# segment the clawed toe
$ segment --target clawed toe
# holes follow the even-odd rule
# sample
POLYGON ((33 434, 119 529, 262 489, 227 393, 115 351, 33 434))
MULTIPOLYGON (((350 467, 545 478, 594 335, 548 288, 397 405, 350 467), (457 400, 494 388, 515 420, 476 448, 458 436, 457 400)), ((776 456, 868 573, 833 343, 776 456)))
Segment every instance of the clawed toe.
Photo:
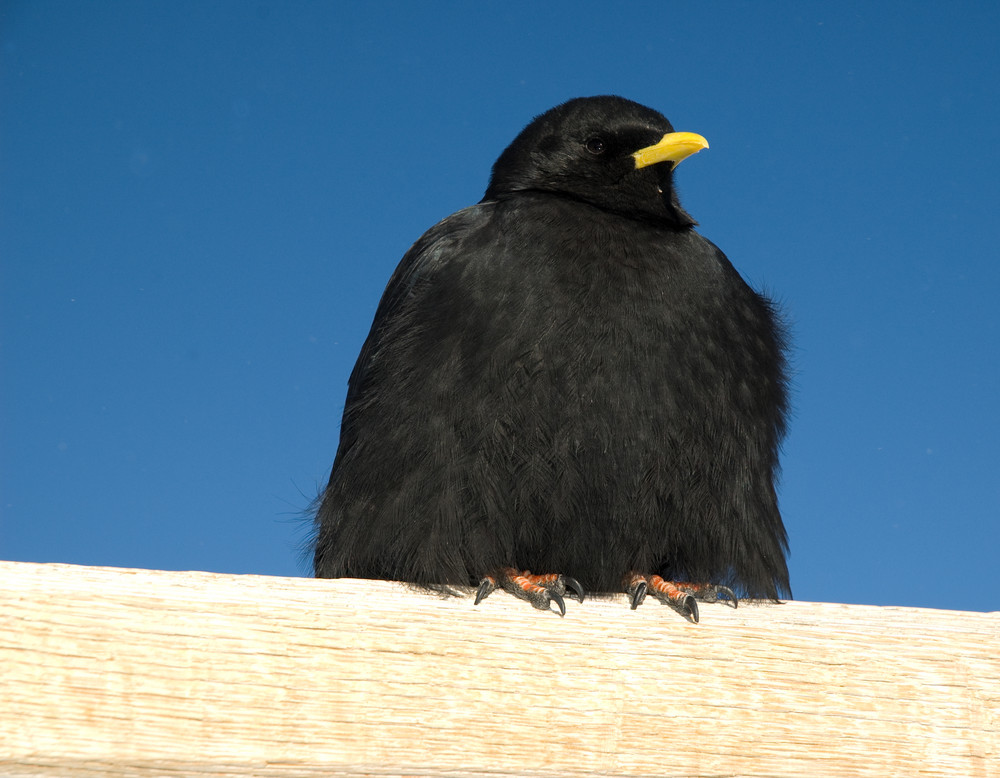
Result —
POLYGON ((566 588, 572 591, 576 595, 576 599, 581 603, 583 603, 585 598, 585 591, 579 582, 574 578, 567 576, 563 576, 563 582, 566 588))
POLYGON ((682 603, 680 607, 676 609, 683 615, 690 618, 695 623, 699 623, 699 611, 696 598, 689 594, 686 594, 682 599, 682 603))
POLYGON ((474 605, 479 605, 481 601, 490 595, 497 587, 496 580, 488 576, 482 579, 477 589, 474 605))
POLYGON ((566 610, 564 595, 569 590, 581 604, 585 597, 584 589, 576 579, 558 574, 532 575, 529 571, 518 571, 513 568, 505 568, 496 574, 485 576, 480 583, 476 593, 475 604, 477 605, 497 588, 501 588, 519 598, 525 600, 539 610, 550 610, 553 602, 558 609, 560 616, 565 616, 566 610))
POLYGON ((679 583, 666 580, 658 575, 644 575, 633 573, 625 581, 625 591, 630 599, 631 609, 635 610, 643 601, 648 593, 696 624, 700 618, 698 600, 710 602, 725 598, 734 608, 738 607, 738 599, 733 591, 724 585, 679 583))
POLYGON ((734 609, 738 608, 738 599, 734 592, 730 588, 723 586, 716 586, 716 599, 719 599, 719 595, 723 595, 728 598, 727 602, 731 604, 734 609))
POLYGON ((636 576, 634 581, 626 588, 626 592, 629 594, 631 602, 631 609, 635 610, 641 605, 646 596, 648 587, 645 579, 636 576))

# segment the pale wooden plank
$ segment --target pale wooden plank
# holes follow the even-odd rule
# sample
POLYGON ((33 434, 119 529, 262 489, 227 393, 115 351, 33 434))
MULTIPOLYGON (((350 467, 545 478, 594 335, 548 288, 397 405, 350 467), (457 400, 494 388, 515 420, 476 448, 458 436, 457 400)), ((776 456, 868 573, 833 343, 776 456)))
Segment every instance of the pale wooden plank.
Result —
POLYGON ((476 608, 469 598, 442 598, 389 582, 299 579, 0 562, 0 774, 16 776, 290 775, 539 776, 775 776, 1000 775, 1000 614, 796 602, 754 607, 703 606, 701 624, 692 625, 653 601, 632 612, 622 597, 569 604, 564 620, 497 592, 476 608))

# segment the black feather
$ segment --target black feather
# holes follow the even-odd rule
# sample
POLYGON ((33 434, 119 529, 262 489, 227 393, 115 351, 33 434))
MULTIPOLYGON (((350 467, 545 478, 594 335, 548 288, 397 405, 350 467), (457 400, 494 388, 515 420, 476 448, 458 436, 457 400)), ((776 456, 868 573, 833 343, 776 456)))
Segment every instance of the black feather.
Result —
POLYGON ((636 169, 630 154, 673 131, 668 121, 655 111, 619 97, 573 99, 535 119, 499 157, 483 201, 434 225, 406 254, 389 282, 350 380, 336 460, 316 518, 315 575, 394 579, 428 585, 469 585, 506 566, 567 574, 596 592, 621 591, 628 572, 659 573, 667 579, 727 584, 745 596, 775 598, 790 591, 785 556, 787 544, 774 486, 787 409, 784 330, 773 305, 749 287, 718 248, 698 234, 676 198, 670 163, 636 169), (599 137, 605 150, 596 157, 586 145, 599 137))

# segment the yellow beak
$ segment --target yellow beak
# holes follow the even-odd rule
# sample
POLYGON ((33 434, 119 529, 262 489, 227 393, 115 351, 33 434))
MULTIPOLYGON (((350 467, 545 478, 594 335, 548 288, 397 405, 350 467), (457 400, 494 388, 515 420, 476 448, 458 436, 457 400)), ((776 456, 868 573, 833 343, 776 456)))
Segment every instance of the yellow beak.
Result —
POLYGON ((638 169, 666 161, 672 162, 674 168, 681 161, 691 155, 709 147, 707 140, 699 134, 685 132, 666 133, 661 140, 655 144, 641 149, 633 153, 636 168, 638 169))

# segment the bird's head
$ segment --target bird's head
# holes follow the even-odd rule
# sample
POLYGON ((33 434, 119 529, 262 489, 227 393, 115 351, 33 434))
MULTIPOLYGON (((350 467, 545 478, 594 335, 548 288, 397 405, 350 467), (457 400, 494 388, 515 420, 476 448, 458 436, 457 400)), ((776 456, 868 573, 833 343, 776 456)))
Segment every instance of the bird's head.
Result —
POLYGON ((632 217, 664 221, 675 227, 688 227, 695 223, 679 204, 673 184, 673 168, 686 157, 709 146, 704 138, 693 133, 675 132, 667 119, 658 112, 627 99, 611 96, 572 99, 537 117, 517 136, 496 161, 484 200, 493 200, 526 192, 547 192, 583 201, 599 208, 632 217))

